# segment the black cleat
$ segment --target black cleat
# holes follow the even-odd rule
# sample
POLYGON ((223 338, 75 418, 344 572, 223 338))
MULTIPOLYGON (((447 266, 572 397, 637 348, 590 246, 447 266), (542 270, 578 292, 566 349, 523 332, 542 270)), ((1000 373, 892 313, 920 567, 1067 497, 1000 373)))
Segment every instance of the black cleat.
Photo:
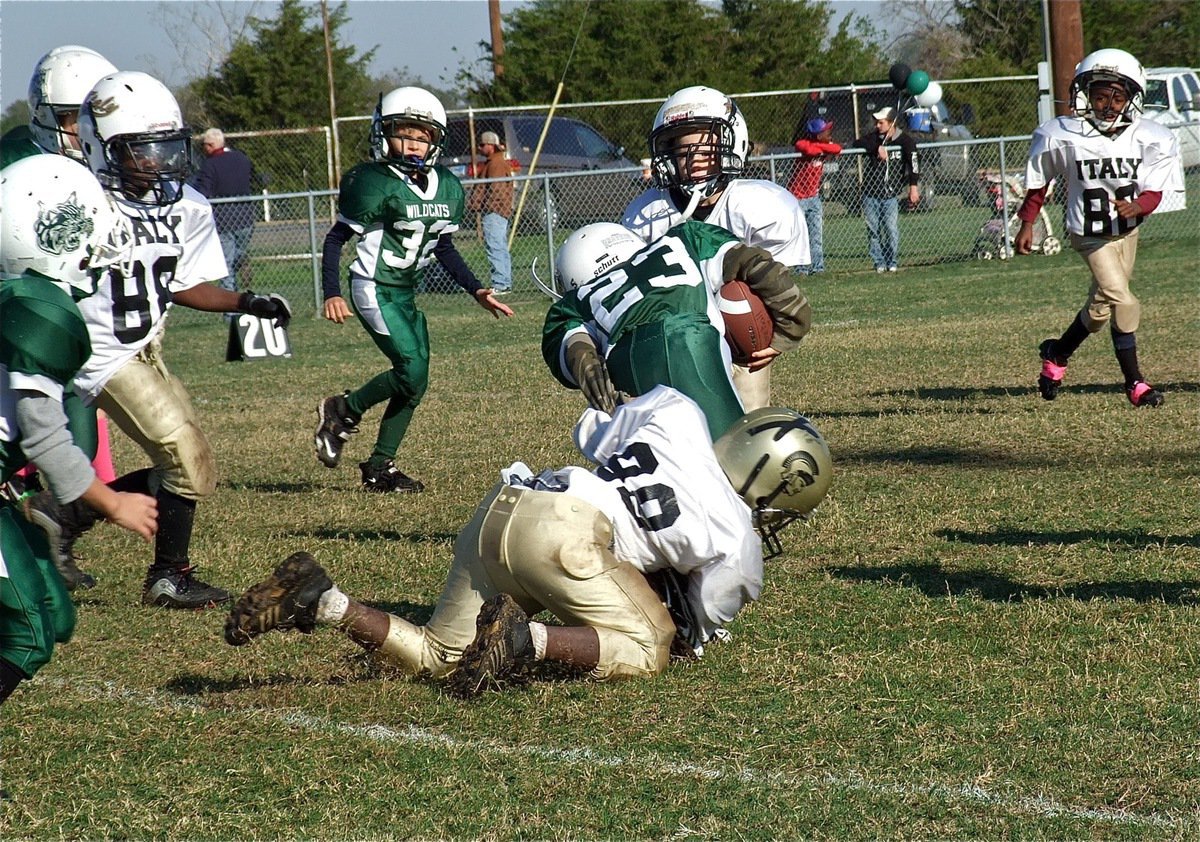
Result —
POLYGON ((1136 407, 1146 407, 1157 408, 1165 402, 1165 395, 1144 381, 1138 380, 1127 391, 1127 396, 1131 404, 1136 407))
POLYGON ((352 435, 358 432, 359 418, 354 416, 349 410, 346 399, 347 392, 342 395, 337 395, 326 398, 319 404, 317 411, 319 422, 314 438, 317 459, 328 468, 335 468, 339 463, 343 447, 352 435))
POLYGON ((178 609, 201 609, 215 606, 229 601, 231 597, 229 592, 221 588, 207 584, 194 576, 192 572, 194 568, 189 566, 184 568, 163 573, 151 572, 145 581, 141 600, 143 604, 178 609))
POLYGON ((1066 363, 1059 364, 1054 354, 1055 346, 1055 339, 1047 339, 1039 345, 1039 355, 1042 361, 1042 366, 1038 381, 1039 391, 1044 400, 1051 401, 1057 397, 1066 369, 1066 363))
POLYGON ((244 645, 256 637, 273 629, 283 630, 296 629, 308 634, 315 629, 317 610, 321 594, 333 587, 333 582, 324 569, 307 552, 298 552, 284 560, 270 577, 247 590, 233 607, 226 621, 224 635, 226 642, 235 646, 244 645))
POLYGON ((401 472, 394 464, 393 460, 388 460, 384 465, 377 467, 372 467, 369 461, 360 463, 359 466, 362 473, 362 488, 367 491, 383 493, 422 493, 425 489, 423 483, 401 472))
POLYGON ((502 593, 487 600, 482 607, 476 621, 477 631, 475 638, 464 651, 456 669, 447 679, 449 691, 463 698, 475 698, 489 688, 499 689, 503 683, 517 668, 531 663, 534 658, 534 649, 529 627, 528 617, 512 597, 502 593))
POLYGON ((93 588, 96 584, 95 578, 77 566, 73 549, 75 541, 95 522, 96 518, 81 500, 64 505, 57 502, 49 490, 42 490, 25 501, 25 513, 28 520, 41 528, 46 534, 49 542, 52 560, 68 591, 93 588))

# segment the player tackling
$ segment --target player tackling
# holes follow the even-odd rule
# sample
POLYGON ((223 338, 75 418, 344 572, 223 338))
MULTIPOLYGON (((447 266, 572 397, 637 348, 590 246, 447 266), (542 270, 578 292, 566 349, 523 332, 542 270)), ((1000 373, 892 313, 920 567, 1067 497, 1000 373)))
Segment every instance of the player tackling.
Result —
POLYGON ((1123 374, 1125 394, 1135 407, 1156 407, 1164 403, 1164 395, 1145 381, 1138 363, 1136 335, 1142 308, 1129 287, 1136 256, 1139 224, 1158 207, 1164 192, 1182 190, 1178 140, 1170 130, 1140 115, 1146 83, 1145 73, 1138 60, 1123 50, 1103 49, 1087 55, 1076 68, 1070 92, 1073 115, 1054 118, 1035 129, 1026 172, 1027 193, 1017 215, 1023 222, 1014 244, 1019 255, 1031 253, 1036 217, 1046 198, 1049 183, 1059 177, 1067 183, 1066 223, 1073 247, 1087 264, 1093 279, 1085 304, 1065 332, 1058 339, 1046 339, 1039 347, 1042 369, 1037 383, 1044 400, 1056 399, 1070 358, 1086 337, 1109 324, 1116 358, 1123 374))

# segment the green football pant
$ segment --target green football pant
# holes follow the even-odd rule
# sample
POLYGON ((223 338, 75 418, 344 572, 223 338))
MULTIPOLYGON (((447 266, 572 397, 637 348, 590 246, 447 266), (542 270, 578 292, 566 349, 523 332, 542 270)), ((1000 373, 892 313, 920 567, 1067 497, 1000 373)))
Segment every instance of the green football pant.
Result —
POLYGON ((371 460, 377 464, 394 457, 406 433, 416 409, 428 387, 430 347, 426 316, 415 307, 415 291, 352 279, 355 308, 359 319, 378 348, 391 362, 392 368, 376 376, 346 398, 350 411, 361 417, 371 406, 387 401, 371 460))
POLYGON ((703 315, 679 314, 670 316, 659 322, 638 327, 621 337, 608 353, 607 362, 608 373, 616 388, 634 396, 643 395, 658 384, 673 387, 696 402, 704 412, 711 436, 715 440, 745 414, 731 379, 728 362, 722 354, 723 337, 703 315))
POLYGON ((76 611, 63 582, 53 565, 46 536, 41 529, 27 521, 12 504, 0 504, 0 554, 7 569, 7 577, 0 578, 0 657, 30 678, 49 661, 55 644, 70 640, 76 624, 76 611))

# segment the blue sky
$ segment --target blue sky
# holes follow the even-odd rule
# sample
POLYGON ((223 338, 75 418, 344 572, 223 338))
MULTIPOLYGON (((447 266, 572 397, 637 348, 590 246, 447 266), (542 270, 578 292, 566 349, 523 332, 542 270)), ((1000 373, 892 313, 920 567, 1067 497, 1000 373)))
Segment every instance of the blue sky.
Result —
MULTIPOLYGON (((257 16, 273 18, 277 3, 273 0, 237 3, 212 0, 157 2, 149 0, 1 0, 0 5, 0 109, 25 96, 34 64, 52 47, 64 44, 80 44, 97 50, 121 70, 143 70, 176 87, 201 72, 203 37, 196 36, 181 57, 178 45, 170 42, 160 21, 164 16, 182 23, 192 11, 213 13, 219 5, 254 7, 257 16)), ((372 72, 378 74, 406 67, 432 85, 447 86, 462 61, 480 56, 479 42, 490 40, 487 0, 349 0, 350 21, 342 30, 343 37, 363 50, 380 45, 372 72)), ((851 11, 878 19, 882 12, 880 1, 831 2, 839 15, 851 11)), ((506 13, 520 5, 520 0, 501 0, 501 11, 506 13)))

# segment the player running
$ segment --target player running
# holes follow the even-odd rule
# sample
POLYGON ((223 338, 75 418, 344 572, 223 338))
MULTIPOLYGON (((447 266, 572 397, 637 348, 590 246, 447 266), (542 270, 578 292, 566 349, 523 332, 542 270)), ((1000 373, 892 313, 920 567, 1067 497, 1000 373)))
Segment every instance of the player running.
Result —
POLYGON ((429 261, 435 257, 465 291, 497 318, 514 312, 483 287, 454 246, 450 235, 459 228, 464 210, 464 191, 456 175, 436 164, 443 149, 446 131, 446 112, 436 97, 420 87, 400 87, 381 97, 370 132, 373 161, 358 165, 345 175, 340 186, 338 219, 325 238, 322 265, 325 318, 341 325, 352 315, 339 283, 341 248, 354 237, 358 237, 354 260, 349 269, 350 288, 358 319, 392 366, 355 390, 326 398, 318 405, 318 426, 314 439, 318 461, 331 468, 338 466, 343 448, 367 409, 387 402, 371 456, 359 465, 365 491, 420 493, 425 485, 399 470, 393 460, 428 385, 430 347, 425 315, 416 305, 415 296, 429 261))
POLYGON ((1069 359, 1085 339, 1109 323, 1114 350, 1123 375, 1126 395, 1135 407, 1157 407, 1164 403, 1164 395, 1145 381, 1139 366, 1136 337, 1142 308, 1129 287, 1135 263, 1139 226, 1158 206, 1165 191, 1183 190, 1178 142, 1172 131, 1140 115, 1147 78, 1138 60, 1124 50, 1104 49, 1089 54, 1077 65, 1070 91, 1073 115, 1054 118, 1035 129, 1026 172, 1027 194, 1017 214, 1022 223, 1013 245, 1019 254, 1031 254, 1035 222, 1053 178, 1066 179, 1066 226, 1071 236, 1071 244, 1087 264, 1093 279, 1085 304, 1065 332, 1057 339, 1047 339, 1040 344, 1041 370, 1037 385, 1045 401, 1057 398, 1069 359))

